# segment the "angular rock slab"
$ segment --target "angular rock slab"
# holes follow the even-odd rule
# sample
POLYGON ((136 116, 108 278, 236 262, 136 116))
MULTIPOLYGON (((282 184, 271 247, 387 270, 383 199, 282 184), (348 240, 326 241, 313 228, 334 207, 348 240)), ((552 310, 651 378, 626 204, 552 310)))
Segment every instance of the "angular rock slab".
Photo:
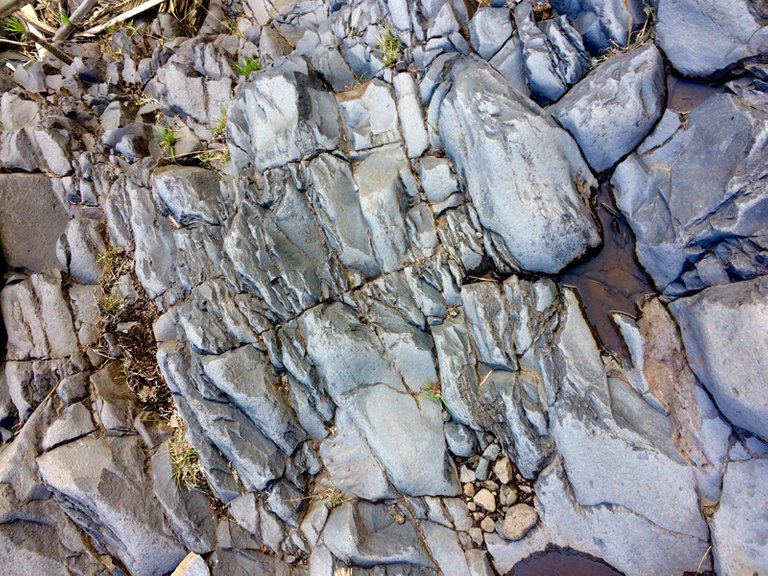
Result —
POLYGON ((719 506, 712 519, 711 526, 715 567, 718 574, 768 574, 768 521, 765 514, 765 507, 768 500, 768 484, 765 480, 768 476, 768 459, 753 459, 745 461, 732 461, 728 463, 727 470, 723 480, 723 491, 719 506))
POLYGON ((249 175, 251 167, 259 172, 301 159, 304 155, 342 148, 342 132, 337 105, 332 93, 325 90, 316 78, 305 73, 275 69, 258 74, 253 81, 245 85, 228 109, 227 139, 232 160, 237 168, 245 175, 249 175))
POLYGON ((151 481, 144 471, 145 457, 136 437, 105 437, 74 442, 46 453, 37 460, 41 477, 76 523, 120 559, 133 575, 160 576, 173 570, 185 556, 186 552, 176 539, 168 533, 161 510, 147 495, 152 493, 151 481))
POLYGON ((551 4, 558 14, 567 16, 582 37, 587 48, 595 54, 601 54, 613 45, 626 46, 629 30, 641 27, 645 19, 642 0, 551 0, 551 4))
POLYGON ((612 58, 591 73, 564 96, 550 111, 565 129, 575 138, 591 167, 598 172, 607 170, 637 146, 653 127, 663 112, 666 94, 664 65, 662 56, 652 43, 612 58))
POLYGON ((636 236, 636 256, 660 289, 671 295, 753 277, 768 272, 765 261, 767 213, 764 177, 768 162, 762 143, 768 132, 768 94, 745 90, 738 95, 720 94, 711 97, 687 115, 687 125, 672 111, 665 112, 655 129, 633 154, 617 166, 612 179, 618 207, 625 215, 636 236))
POLYGON ((716 79, 743 60, 768 52, 768 29, 750 9, 751 2, 747 0, 659 0, 656 15, 656 41, 676 70, 686 76, 705 79, 716 79))
POLYGON ((439 128, 446 152, 453 161, 477 210, 481 223, 490 237, 503 266, 533 272, 555 273, 600 243, 600 236, 588 205, 589 190, 597 184, 570 135, 556 125, 542 110, 519 94, 491 67, 478 61, 465 59, 456 64, 451 75, 451 84, 440 109, 439 128))
POLYGON ((669 306, 680 327, 691 367, 712 395, 719 409, 731 423, 768 440, 768 390, 765 384, 765 376, 768 371, 768 278, 762 277, 755 280, 710 288, 692 297, 678 299, 669 306))

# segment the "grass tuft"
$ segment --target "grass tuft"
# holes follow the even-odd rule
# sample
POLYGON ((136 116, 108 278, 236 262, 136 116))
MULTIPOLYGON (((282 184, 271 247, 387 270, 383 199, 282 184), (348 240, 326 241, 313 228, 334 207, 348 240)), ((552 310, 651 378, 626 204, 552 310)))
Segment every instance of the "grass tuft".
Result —
POLYGON ((173 130, 173 129, 167 126, 155 126, 155 133, 160 141, 160 145, 166 152, 172 161, 175 161, 175 144, 178 140, 178 137, 173 130))
POLYGON ((261 70, 262 68, 260 61, 257 57, 245 57, 242 62, 233 66, 233 69, 239 74, 247 77, 253 72, 261 70))
POLYGON ((400 41, 394 32, 391 26, 387 26, 384 33, 379 35, 377 48, 382 51, 382 62, 386 68, 390 68, 394 67, 400 59, 403 51, 403 47, 400 41))
POLYGON ((182 420, 177 414, 171 418, 171 425, 175 427, 174 434, 169 443, 169 452, 172 469, 172 477, 177 489, 196 490, 205 490, 207 483, 197 449, 190 446, 186 437, 186 430, 182 420))
POLYGON ((18 18, 14 17, 9 17, 3 20, 2 26, 2 30, 10 34, 17 34, 22 35, 26 33, 27 31, 25 24, 18 18))

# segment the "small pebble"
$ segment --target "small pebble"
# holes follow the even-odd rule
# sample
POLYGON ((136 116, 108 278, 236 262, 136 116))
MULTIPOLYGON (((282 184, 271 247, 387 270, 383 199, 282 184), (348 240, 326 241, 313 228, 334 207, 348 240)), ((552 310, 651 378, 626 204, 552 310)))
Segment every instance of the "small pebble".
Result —
POLYGON ((532 487, 525 485, 520 485, 519 487, 520 491, 521 491, 526 494, 531 494, 533 491, 532 487))
POLYGON ((536 509, 526 504, 518 504, 509 509, 503 521, 502 531, 505 538, 509 540, 516 541, 521 539, 538 523, 538 514, 536 509))
POLYGON ((475 522, 478 523, 482 521, 486 516, 483 512, 474 512, 472 515, 475 522))
POLYGON ((500 456, 501 450, 498 444, 493 443, 488 446, 484 451, 482 455, 483 458, 491 462, 495 461, 500 456))
POLYGON ((509 486, 502 486, 500 492, 499 498, 501 503, 506 506, 510 506, 514 504, 517 500, 517 491, 513 488, 509 486))
POLYGON ((486 489, 482 489, 474 496, 473 500, 478 506, 489 512, 494 512, 496 509, 496 500, 494 496, 491 492, 486 489))
POLYGON ((485 488, 493 492, 496 492, 499 488, 499 484, 491 480, 487 480, 482 483, 482 484, 485 488))
POLYGON ((474 484, 470 483, 466 483, 468 484, 464 484, 463 491, 464 496, 471 498, 475 495, 475 488, 474 484))
POLYGON ((477 480, 486 480, 488 477, 489 468, 490 464, 488 460, 481 459, 475 471, 475 475, 477 480))
POLYGON ((462 465, 459 472, 460 482, 463 483, 474 482, 476 478, 474 470, 469 469, 466 465, 462 465))
POLYGON ((397 524, 401 525, 405 523, 406 522, 406 518, 404 514, 400 512, 396 512, 394 515, 394 519, 397 524))
POLYGON ((483 534, 481 529, 477 527, 473 527, 468 531, 469 535, 473 541, 478 546, 482 544, 483 540, 483 534))
POLYGON ((473 502, 471 501, 466 503, 467 509, 471 512, 473 512, 477 510, 477 505, 473 502))
POLYGON ((498 460, 495 464, 493 468, 495 476, 501 484, 508 484, 512 480, 513 474, 513 469, 509 459, 505 456, 498 460))
POLYGON ((491 533, 495 531, 496 527, 495 522, 489 517, 485 517, 482 521, 480 525, 482 530, 487 533, 491 533))

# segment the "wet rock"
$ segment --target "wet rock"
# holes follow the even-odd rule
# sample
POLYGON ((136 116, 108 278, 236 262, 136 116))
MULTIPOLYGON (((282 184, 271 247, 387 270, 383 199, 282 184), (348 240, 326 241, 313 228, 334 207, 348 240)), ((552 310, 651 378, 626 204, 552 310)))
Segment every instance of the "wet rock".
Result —
POLYGON ((24 269, 32 273, 38 273, 53 269, 61 269, 55 250, 57 239, 65 231, 69 218, 54 190, 55 181, 42 175, 4 174, 0 176, 0 243, 7 267, 24 269))
POLYGON ((526 504, 518 504, 510 508, 505 515, 503 523, 503 535, 506 539, 514 541, 522 539, 538 522, 538 514, 536 509, 526 504))
POLYGON ((751 3, 744 0, 725 2, 721 0, 707 0, 703 2, 660 0, 655 15, 656 41, 676 70, 686 76, 705 79, 716 79, 742 61, 765 52, 768 47, 768 32, 764 23, 753 12, 751 3))
POLYGON ((228 110, 227 139, 232 160, 235 166, 245 175, 250 174, 251 167, 259 171, 301 159, 304 155, 340 148, 342 132, 337 106, 333 95, 323 89, 317 79, 307 73, 282 71, 277 69, 263 72, 243 88, 228 110))
POLYGON ((712 542, 716 570, 718 574, 761 574, 768 570, 768 552, 766 548, 768 525, 760 512, 767 496, 765 483, 760 480, 768 473, 768 459, 751 459, 744 461, 729 461, 723 481, 723 490, 720 503, 711 520, 712 542))
POLYGON ((547 119, 536 106, 526 101, 489 67, 470 61, 462 61, 454 67, 452 85, 441 105, 439 124, 446 151, 457 167, 487 235, 487 242, 493 244, 497 263, 505 269, 516 268, 532 271, 554 273, 599 243, 600 238, 586 202, 594 179, 570 136, 547 119), (473 134, 478 138, 471 143, 466 134, 473 134))
POLYGON ((626 46, 630 30, 636 30, 642 26, 646 16, 643 11, 643 2, 639 0, 630 0, 626 2, 622 0, 552 0, 551 4, 558 14, 567 16, 581 35, 587 48, 595 55, 600 55, 615 44, 622 47, 626 46))
POLYGON ((512 34, 513 30, 508 8, 485 8, 477 11, 470 21, 469 26, 470 38, 472 46, 477 53, 486 60, 490 60, 507 41, 512 34))
POLYGON ((78 525, 92 536, 104 547, 119 558, 128 569, 138 574, 157 575, 168 573, 176 567, 186 554, 183 548, 167 531, 161 511, 146 496, 152 492, 151 482, 144 470, 144 454, 135 437, 105 437, 100 439, 80 440, 55 449, 38 458, 40 474, 44 482, 78 525))
POLYGON ((563 127, 571 133, 579 144, 586 159, 595 171, 600 172, 608 169, 637 146, 653 127, 663 111, 666 94, 663 59, 653 44, 648 44, 637 49, 615 56, 599 67, 560 100, 550 111, 563 127))
POLYGON ((765 249, 762 231, 765 221, 762 197, 754 193, 761 187, 760 179, 767 163, 759 143, 765 132, 766 116, 763 112, 768 97, 764 93, 745 91, 739 95, 719 94, 711 97, 688 114, 685 127, 680 117, 668 109, 655 129, 636 151, 617 167, 612 180, 615 186, 617 205, 627 218, 636 238, 636 253, 642 265, 653 278, 658 288, 669 294, 678 294, 716 284, 750 278, 767 272, 762 254, 765 249), (715 148, 707 145, 713 138, 724 139, 721 147, 715 148))
POLYGON ((370 567, 380 564, 407 563, 419 566, 431 566, 432 562, 423 547, 413 522, 409 520, 399 525, 385 506, 361 502, 343 504, 332 512, 327 522, 322 538, 323 542, 334 555, 345 563, 359 566, 370 567))
POLYGON ((385 83, 378 80, 374 80, 336 96, 347 138, 352 150, 359 151, 398 141, 400 137, 398 126, 398 113, 391 87, 385 83))
POLYGON ((763 278, 706 289, 695 296, 676 300, 670 307, 680 327, 691 367, 712 395, 719 409, 731 423, 768 440, 768 398, 762 384, 768 365, 768 337, 763 327, 768 313, 768 282, 763 278))
POLYGON ((530 1, 524 0, 515 6, 514 17, 521 43, 526 74, 532 98, 541 105, 549 104, 558 100, 570 86, 574 85, 587 73, 588 61, 580 36, 563 15, 548 21, 540 27, 535 20, 530 1))

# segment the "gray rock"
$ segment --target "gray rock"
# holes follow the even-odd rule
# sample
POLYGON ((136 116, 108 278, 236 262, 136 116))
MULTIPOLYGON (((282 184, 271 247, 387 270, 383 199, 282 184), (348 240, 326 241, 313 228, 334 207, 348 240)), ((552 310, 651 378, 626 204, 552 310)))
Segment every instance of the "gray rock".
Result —
POLYGON ((173 572, 170 576, 210 576, 210 571, 204 559, 198 554, 194 552, 190 552, 182 561, 173 572))
POLYGON ((153 186, 153 191, 160 205, 173 214, 176 221, 180 226, 187 227, 203 225, 222 225, 228 211, 226 204, 227 200, 220 189, 219 179, 214 171, 195 167, 168 166, 154 171, 152 176, 153 186))
POLYGON ((743 60, 765 53, 768 48, 768 29, 763 21, 753 12, 751 3, 744 0, 727 1, 717 0, 694 1, 686 0, 680 1, 660 0, 655 15, 656 41, 676 70, 686 76, 707 79, 717 79, 743 60))
POLYGON ((716 571, 720 574, 762 574, 768 572, 768 552, 767 548, 768 525, 761 511, 768 495, 765 484, 762 480, 768 472, 768 459, 752 459, 744 461, 729 461, 723 480, 722 498, 711 520, 712 542, 716 571))
POLYGON ((474 454, 477 448, 477 442, 474 434, 470 428, 456 422, 447 422, 444 427, 444 431, 449 450, 456 456, 468 458, 474 454))
POLYGON ((101 213, 82 210, 74 219, 70 220, 63 236, 61 236, 57 245, 57 253, 61 268, 67 271, 74 281, 82 284, 91 285, 99 284, 102 270, 97 258, 107 249, 103 236, 103 225, 101 213))
POLYGON ((423 522, 421 527, 432 557, 437 565, 445 576, 469 576, 473 574, 470 570, 467 560, 459 543, 456 532, 450 529, 431 522, 423 522))
POLYGON ((505 538, 509 540, 516 541, 524 538, 527 534, 538 522, 538 514, 535 508, 525 504, 518 504, 510 508, 507 512, 504 518, 502 531, 505 538))
POLYGON ((479 215, 480 220, 503 268, 517 268, 529 271, 555 273, 599 243, 600 238, 587 204, 594 178, 581 157, 576 145, 567 133, 553 124, 533 103, 527 102, 489 67, 473 61, 463 61, 454 67, 452 85, 441 106, 439 124, 447 153, 453 160, 479 215), (470 144, 467 134, 481 135, 470 144))
POLYGON ((331 85, 335 92, 341 92, 354 86, 356 82, 356 79, 350 68, 337 48, 323 47, 319 47, 310 54, 312 67, 331 85))
POLYGON ((38 458, 40 474, 44 482, 78 525, 118 558, 133 573, 159 576, 173 570, 186 554, 183 547, 167 532, 161 511, 148 496, 152 494, 151 482, 144 470, 144 454, 135 438, 104 437, 100 439, 80 440, 55 449, 38 458))
POLYGON ((615 44, 621 47, 626 47, 630 29, 635 30, 641 28, 645 19, 643 0, 552 0, 551 4, 558 14, 567 16, 584 39, 584 43, 591 52, 597 55, 602 54, 615 44))
POLYGON ((495 475, 501 484, 508 484, 513 478, 513 470, 512 465, 507 457, 505 456, 495 462, 493 469, 495 475))
POLYGON ((612 58, 599 67, 564 96, 550 111, 562 126, 571 133, 579 144, 587 161, 597 173, 608 169, 637 146, 654 126, 663 112, 666 94, 664 64, 660 54, 652 43, 612 58))
POLYGON ((429 147, 429 139, 424 124, 423 112, 419 100, 416 84, 411 73, 403 72, 394 76, 393 83, 397 100, 397 106, 403 138, 406 145, 409 159, 421 156, 429 147))
POLYGON ((507 337, 511 330, 511 317, 506 306, 506 300, 501 293, 500 285, 489 282, 479 282, 462 286, 462 303, 479 360, 494 369, 515 371, 517 364, 513 341, 507 337))
POLYGON ((365 567, 402 562, 420 566, 432 566, 432 562, 423 547, 414 523, 408 520, 399 524, 385 506, 361 502, 359 503, 346 503, 333 510, 327 522, 322 538, 323 543, 336 557, 348 564, 365 567))
POLYGON ((450 163, 445 159, 432 156, 425 156, 419 160, 418 167, 418 171, 420 182, 429 202, 437 203, 445 201, 453 194, 459 191, 458 184, 455 177, 452 173, 450 163))
POLYGON ((321 84, 314 76, 304 73, 284 71, 274 69, 260 73, 252 82, 246 84, 228 109, 227 139, 232 160, 234 164, 242 174, 249 175, 252 169, 260 171, 300 159, 304 156, 321 151, 340 149, 342 133, 337 106, 332 94, 322 89, 321 84))
POLYGON ((38 273, 53 269, 62 269, 56 254, 56 243, 60 235, 65 231, 69 218, 54 190, 55 181, 42 175, 24 174, 2 174, 0 178, 0 244, 6 265, 12 268, 20 268, 33 273, 38 273))
POLYGON ((66 408, 62 413, 60 417, 51 424, 45 432, 41 444, 41 448, 44 452, 50 450, 62 444, 75 440, 92 432, 96 429, 89 411, 83 403, 77 403, 66 408))
POLYGON ((470 40, 473 48, 484 60, 490 60, 507 41, 511 37, 513 30, 508 8, 489 8, 478 9, 469 24, 470 40))
POLYGON ((516 33, 499 49, 499 51, 488 61, 517 91, 526 96, 530 95, 526 73, 522 42, 516 33))
POLYGON ((399 141, 400 137, 398 126, 398 112, 391 87, 382 81, 373 80, 356 88, 337 95, 336 99, 338 103, 346 134, 351 150, 359 151, 399 141))
POLYGON ((580 36, 576 30, 572 28, 564 16, 558 17, 548 21, 541 28, 536 23, 529 0, 523 0, 515 6, 514 16, 519 36, 522 43, 526 74, 532 97, 535 101, 542 105, 557 101, 569 87, 575 84, 587 73, 588 61, 580 36))
POLYGON ((107 434, 120 436, 134 433, 133 423, 137 409, 135 395, 128 386, 121 363, 116 362, 110 362, 102 369, 92 374, 90 380, 94 396, 94 411, 102 427, 106 429, 107 434))
POLYGON ((245 414, 250 418, 263 434, 281 448, 286 455, 292 454, 298 445, 308 437, 296 420, 296 416, 278 392, 279 379, 264 353, 251 345, 245 345, 218 356, 208 356, 203 358, 202 365, 206 375, 212 384, 222 392, 245 414))
POLYGON ((695 296, 676 300, 670 307, 680 327, 691 367, 710 393, 721 412, 732 424, 759 436, 764 440, 768 439, 768 398, 763 385, 764 375, 768 367, 768 337, 763 327, 768 315, 768 281, 764 278, 707 289, 695 296))
POLYGON ((765 136, 768 117, 764 112, 768 98, 763 92, 742 91, 740 95, 717 94, 689 113, 685 127, 677 115, 668 110, 655 129, 636 151, 616 168, 612 181, 616 188, 617 205, 627 218, 636 237, 636 252, 639 260, 661 290, 669 294, 677 294, 724 282, 752 278, 768 271, 761 255, 766 249, 763 230, 765 225, 764 199, 756 191, 761 189, 761 176, 767 164, 760 143, 765 136), (724 141, 720 148, 707 145, 714 139, 724 141))

